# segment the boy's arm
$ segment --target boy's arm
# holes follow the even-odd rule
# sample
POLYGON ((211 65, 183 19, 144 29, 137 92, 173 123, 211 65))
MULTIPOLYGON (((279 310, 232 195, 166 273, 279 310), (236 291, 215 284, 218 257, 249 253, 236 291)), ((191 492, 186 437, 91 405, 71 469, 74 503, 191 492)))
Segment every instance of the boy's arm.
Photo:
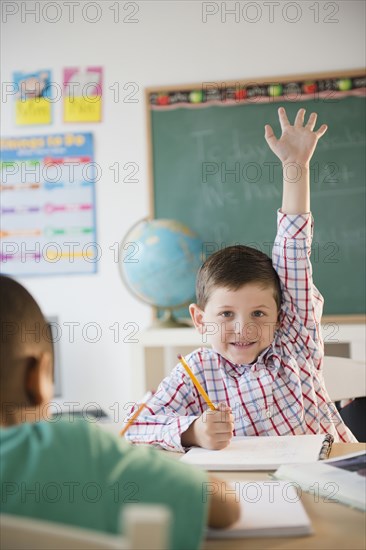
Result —
POLYGON ((210 496, 208 514, 208 526, 214 528, 227 528, 235 522, 239 520, 240 512, 239 500, 233 492, 232 488, 223 480, 210 475, 209 478, 209 484, 211 484, 213 489, 210 496))
MULTIPOLYGON (((154 445, 172 451, 185 452, 181 442, 181 434, 187 430, 192 423, 201 416, 202 412, 199 401, 195 397, 195 390, 179 364, 171 374, 162 381, 153 397, 136 421, 128 430, 125 437, 133 443, 154 445)), ((126 422, 136 409, 133 407, 125 420, 126 422)))
POLYGON ((321 126, 317 132, 313 131, 316 120, 316 114, 312 113, 304 127, 304 108, 298 112, 293 127, 289 122, 284 109, 280 107, 279 115, 282 131, 281 139, 277 140, 270 125, 266 125, 265 137, 269 146, 282 162, 284 178, 282 207, 278 216, 278 231, 273 250, 273 265, 281 281, 283 296, 283 310, 289 322, 288 335, 293 341, 303 337, 305 346, 311 351, 315 364, 319 365, 323 350, 319 327, 322 313, 323 299, 319 292, 313 284, 310 258, 313 224, 310 212, 310 189, 309 164, 318 140, 326 132, 326 125, 321 126))

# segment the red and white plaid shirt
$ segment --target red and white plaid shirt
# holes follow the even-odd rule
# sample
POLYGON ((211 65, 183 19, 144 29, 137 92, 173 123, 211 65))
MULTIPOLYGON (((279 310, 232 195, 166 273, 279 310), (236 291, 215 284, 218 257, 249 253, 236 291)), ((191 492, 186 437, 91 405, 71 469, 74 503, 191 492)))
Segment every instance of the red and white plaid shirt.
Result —
MULTIPOLYGON (((226 402, 232 409, 235 422, 234 436, 262 436, 331 433, 336 441, 351 442, 356 440, 339 415, 324 386, 322 367, 324 350, 320 324, 324 299, 312 282, 312 268, 310 259, 313 225, 311 213, 299 215, 287 215, 278 211, 278 230, 272 253, 273 266, 280 278, 282 290, 282 302, 279 327, 271 345, 262 352, 254 364, 246 365, 233 364, 212 349, 200 348, 185 357, 189 366, 208 394, 213 403, 226 402)), ((196 390, 180 362, 168 377, 162 381, 149 405, 127 432, 126 436, 131 442, 155 445, 171 451, 184 451, 181 442, 181 435, 207 408, 205 401, 196 390)))

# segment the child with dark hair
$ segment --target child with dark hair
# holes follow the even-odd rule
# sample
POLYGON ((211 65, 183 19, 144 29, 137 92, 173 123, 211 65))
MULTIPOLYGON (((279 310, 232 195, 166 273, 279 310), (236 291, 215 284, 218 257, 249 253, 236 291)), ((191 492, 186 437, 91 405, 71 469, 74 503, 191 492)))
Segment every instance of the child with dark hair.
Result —
POLYGON ((225 482, 211 477, 205 473, 174 460, 151 448, 137 448, 83 419, 52 417, 48 408, 53 394, 53 355, 50 329, 38 305, 25 288, 11 278, 0 275, 0 352, 1 356, 0 377, 0 455, 1 509, 3 513, 42 519, 112 533, 119 533, 120 510, 128 503, 154 503, 168 506, 172 515, 172 526, 169 538, 169 548, 185 550, 200 547, 206 523, 214 527, 227 527, 239 518, 239 504, 225 482))
POLYGON ((206 403, 193 385, 180 362, 169 376, 163 380, 147 410, 129 430, 126 436, 130 441, 155 445, 170 450, 183 450, 193 445, 214 449, 226 448, 233 436, 271 436, 331 433, 337 441, 356 441, 341 419, 324 386, 322 369, 324 350, 320 324, 324 300, 313 283, 310 259, 313 224, 310 208, 309 164, 317 143, 328 128, 324 125, 314 132, 317 115, 312 113, 304 125, 305 109, 299 109, 293 126, 289 123, 285 110, 281 107, 278 112, 283 135, 277 140, 270 125, 265 126, 265 137, 269 146, 282 162, 284 175, 282 208, 278 211, 278 229, 272 252, 272 262, 265 254, 246 246, 231 246, 217 252, 208 258, 198 273, 196 289, 197 303, 190 305, 190 314, 196 328, 211 347, 198 349, 187 356, 186 361, 216 407, 216 411, 207 411, 206 403))

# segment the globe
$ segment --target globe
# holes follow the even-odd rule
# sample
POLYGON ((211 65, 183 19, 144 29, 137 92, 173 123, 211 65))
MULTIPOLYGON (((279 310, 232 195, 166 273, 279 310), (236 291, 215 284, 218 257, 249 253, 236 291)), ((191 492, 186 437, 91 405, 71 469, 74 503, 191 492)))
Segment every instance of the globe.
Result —
POLYGON ((164 318, 156 322, 165 326, 181 326, 174 317, 173 311, 188 305, 195 299, 195 283, 197 272, 203 261, 203 241, 187 227, 178 221, 166 219, 145 219, 140 221, 130 229, 122 241, 119 266, 122 278, 128 289, 138 298, 148 304, 164 311, 164 318))

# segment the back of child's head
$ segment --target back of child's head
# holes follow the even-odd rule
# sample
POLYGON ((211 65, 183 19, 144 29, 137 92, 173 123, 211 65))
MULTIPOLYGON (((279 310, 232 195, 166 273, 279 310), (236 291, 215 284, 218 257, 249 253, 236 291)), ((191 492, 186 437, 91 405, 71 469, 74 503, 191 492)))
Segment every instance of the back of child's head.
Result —
POLYGON ((213 290, 219 287, 234 291, 249 283, 257 284, 263 288, 272 287, 278 311, 280 311, 281 303, 281 288, 279 278, 273 267, 271 260, 267 255, 256 249, 242 245, 235 245, 221 249, 210 256, 201 267, 198 273, 196 283, 196 297, 198 306, 204 310, 213 290))
POLYGON ((26 396, 24 392, 26 371, 28 367, 29 358, 45 351, 52 353, 53 349, 50 328, 45 319, 39 306, 29 292, 20 284, 11 278, 0 274, 0 388, 1 402, 12 400, 16 405, 27 404, 26 396))

